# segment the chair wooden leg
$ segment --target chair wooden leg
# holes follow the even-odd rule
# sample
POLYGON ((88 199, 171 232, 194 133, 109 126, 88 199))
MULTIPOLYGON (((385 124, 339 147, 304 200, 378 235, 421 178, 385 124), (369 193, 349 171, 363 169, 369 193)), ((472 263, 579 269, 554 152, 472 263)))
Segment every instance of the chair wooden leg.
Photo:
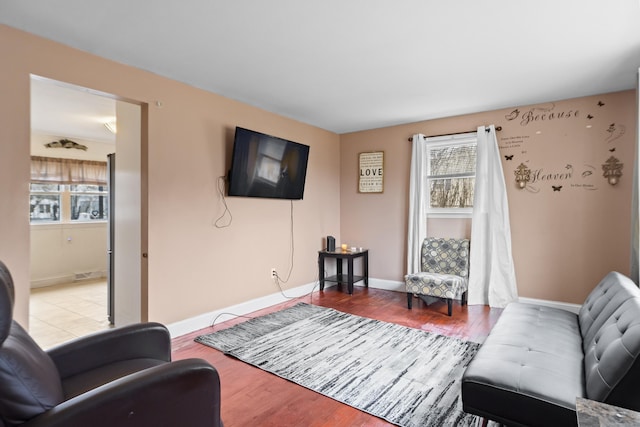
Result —
POLYGON ((412 309, 412 302, 413 294, 411 293, 407 293, 407 303, 408 309, 412 309))
POLYGON ((467 305, 467 291, 465 291, 462 295, 462 305, 467 305))
POLYGON ((452 301, 453 301, 450 297, 448 300, 447 298, 448 311, 448 315, 451 316, 452 316, 452 301))

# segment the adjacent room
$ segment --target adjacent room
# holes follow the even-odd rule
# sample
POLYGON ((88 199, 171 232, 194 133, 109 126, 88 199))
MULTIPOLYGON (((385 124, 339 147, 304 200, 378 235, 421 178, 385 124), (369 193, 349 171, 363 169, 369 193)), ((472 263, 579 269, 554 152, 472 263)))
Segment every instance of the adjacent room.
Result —
POLYGON ((638 194, 640 4, 637 0, 517 4, 511 1, 438 3, 431 1, 348 3, 159 1, 155 5, 61 1, 0 4, 0 109, 4 119, 0 131, 0 382, 11 385, 0 390, 0 426, 34 425, 211 426, 295 426, 586 425, 595 418, 605 425, 611 413, 631 425, 639 424, 640 320, 638 194))

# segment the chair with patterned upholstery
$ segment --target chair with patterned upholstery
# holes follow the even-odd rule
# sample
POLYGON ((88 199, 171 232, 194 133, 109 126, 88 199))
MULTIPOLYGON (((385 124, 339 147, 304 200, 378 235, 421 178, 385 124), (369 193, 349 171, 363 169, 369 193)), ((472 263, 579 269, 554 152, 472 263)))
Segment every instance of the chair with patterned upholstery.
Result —
POLYGON ((469 239, 451 239, 427 237, 422 244, 421 253, 421 272, 405 275, 408 308, 411 309, 413 295, 434 297, 447 300, 448 306, 448 315, 452 316, 452 299, 461 300, 462 305, 466 304, 467 300, 469 260, 469 239))

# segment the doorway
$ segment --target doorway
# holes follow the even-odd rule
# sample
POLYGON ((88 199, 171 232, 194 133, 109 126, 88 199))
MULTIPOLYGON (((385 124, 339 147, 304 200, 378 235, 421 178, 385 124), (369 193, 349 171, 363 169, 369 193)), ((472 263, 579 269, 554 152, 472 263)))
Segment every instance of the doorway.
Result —
POLYGON ((32 182, 30 195, 31 217, 31 269, 30 332, 43 348, 111 327, 110 315, 117 326, 141 320, 141 284, 140 240, 130 236, 141 236, 141 186, 135 183, 140 181, 141 109, 139 105, 116 99, 113 95, 37 76, 31 76, 31 138, 32 182), (125 176, 127 183, 119 187, 124 190, 110 199, 108 186, 101 172, 83 170, 80 180, 64 178, 58 183, 55 177, 43 177, 34 172, 34 164, 41 162, 65 163, 63 168, 93 168, 97 164, 106 171, 107 154, 117 152, 123 170, 114 177, 125 176), (123 304, 114 298, 114 312, 109 312, 107 269, 108 220, 122 218, 122 224, 113 226, 116 236, 120 227, 127 235, 118 239, 112 288, 123 304), (125 200, 126 211, 122 215, 110 206, 118 206, 118 198, 125 200))

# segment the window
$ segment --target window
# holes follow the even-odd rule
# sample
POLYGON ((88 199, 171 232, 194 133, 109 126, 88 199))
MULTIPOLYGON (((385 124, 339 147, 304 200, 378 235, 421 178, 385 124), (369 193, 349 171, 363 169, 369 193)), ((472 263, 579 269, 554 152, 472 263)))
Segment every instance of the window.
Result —
POLYGON ((30 223, 74 222, 103 221, 108 220, 108 194, 106 186, 76 184, 70 185, 50 184, 30 183, 30 223))
POLYGON ((55 184, 38 184, 32 183, 30 186, 30 220, 32 223, 43 222, 60 222, 61 198, 61 185, 55 184))
POLYGON ((473 207, 475 177, 477 140, 475 133, 433 138, 427 139, 427 175, 429 194, 427 211, 429 216, 444 215, 442 216, 470 215, 473 207))
POLYGON ((108 200, 106 186, 90 185, 70 185, 70 216, 71 221, 106 220, 108 211, 107 200, 108 200))

